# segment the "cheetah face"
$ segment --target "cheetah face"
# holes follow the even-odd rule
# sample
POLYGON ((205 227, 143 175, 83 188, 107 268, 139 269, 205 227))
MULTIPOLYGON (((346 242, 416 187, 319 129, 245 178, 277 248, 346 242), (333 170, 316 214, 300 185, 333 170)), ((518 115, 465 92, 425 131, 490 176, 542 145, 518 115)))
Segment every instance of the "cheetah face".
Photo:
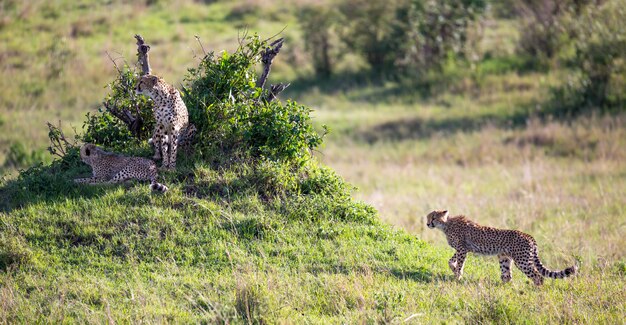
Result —
POLYGON ((427 215, 427 226, 431 229, 443 224, 446 222, 449 214, 448 210, 436 210, 434 211, 433 211, 427 215))
POLYGON ((140 79, 137 84, 137 86, 135 90, 137 94, 141 94, 149 96, 151 96, 159 80, 160 79, 156 76, 152 75, 145 75, 140 78, 140 79))
POLYGON ((81 147, 80 154, 81 160, 86 163, 90 165, 98 158, 101 150, 93 144, 86 144, 81 147))

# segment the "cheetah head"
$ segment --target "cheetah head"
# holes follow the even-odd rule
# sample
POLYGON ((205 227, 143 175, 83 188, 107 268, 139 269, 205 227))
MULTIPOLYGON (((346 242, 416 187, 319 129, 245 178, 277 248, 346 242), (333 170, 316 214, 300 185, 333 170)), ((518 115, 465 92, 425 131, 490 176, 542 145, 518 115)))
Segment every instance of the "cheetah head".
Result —
POLYGON ((158 77, 154 75, 143 75, 139 80, 137 84, 136 91, 137 94, 141 94, 149 96, 151 96, 151 95, 155 89, 159 81, 159 77, 158 77))
POLYGON ((430 228, 434 228, 442 225, 446 223, 449 214, 448 210, 437 210, 430 212, 427 216, 427 226, 430 228))
POLYGON ((82 161, 90 165, 96 160, 98 159, 102 150, 93 144, 87 144, 83 145, 80 150, 80 156, 82 161))

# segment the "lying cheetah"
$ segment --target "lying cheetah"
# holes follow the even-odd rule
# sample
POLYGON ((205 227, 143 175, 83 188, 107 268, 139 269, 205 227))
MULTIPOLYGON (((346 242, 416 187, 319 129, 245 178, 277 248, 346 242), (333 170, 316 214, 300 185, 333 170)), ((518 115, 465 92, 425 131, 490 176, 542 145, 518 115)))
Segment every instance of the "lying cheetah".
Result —
POLYGON ((483 226, 477 224, 471 221, 464 216, 459 216, 448 218, 449 212, 445 211, 433 211, 427 215, 427 227, 432 228, 438 228, 443 231, 449 244, 456 252, 448 262, 457 279, 461 278, 467 251, 487 255, 498 255, 500 263, 501 278, 505 283, 511 280, 510 262, 514 261, 518 268, 538 285, 543 284, 543 277, 556 278, 562 278, 573 275, 577 272, 577 266, 569 267, 561 271, 551 271, 545 268, 538 257, 537 245, 533 237, 517 230, 506 230, 483 226))
POLYGON ((163 167, 167 169, 175 169, 176 165, 176 156, 179 137, 188 126, 188 112, 185 104, 182 99, 179 91, 174 87, 168 84, 162 79, 153 75, 145 75, 140 78, 136 88, 136 93, 145 95, 151 98, 155 102, 154 115, 156 123, 152 138, 155 148, 155 152, 154 159, 160 159, 162 154, 163 160, 163 167), (173 141, 167 141, 164 139, 172 139, 173 141))
POLYGON ((152 181, 150 187, 153 191, 164 193, 169 189, 166 186, 157 182, 157 168, 155 163, 151 160, 139 157, 128 157, 105 151, 92 144, 86 144, 81 147, 80 154, 82 161, 91 166, 93 176, 89 178, 74 179, 74 182, 79 183, 97 184, 98 183, 117 183, 122 182, 128 179, 148 180, 152 181))

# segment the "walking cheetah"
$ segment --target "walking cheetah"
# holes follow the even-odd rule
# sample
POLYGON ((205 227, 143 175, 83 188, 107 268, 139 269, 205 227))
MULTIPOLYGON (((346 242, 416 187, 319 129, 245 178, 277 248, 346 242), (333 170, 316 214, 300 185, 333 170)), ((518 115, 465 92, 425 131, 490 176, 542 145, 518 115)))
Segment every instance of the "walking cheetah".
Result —
POLYGON ((92 144, 85 144, 80 151, 81 160, 92 167, 92 177, 75 179, 74 182, 79 183, 95 184, 100 183, 117 183, 122 182, 128 179, 149 180, 151 181, 150 189, 154 191, 164 193, 169 189, 166 186, 157 182, 157 168, 155 163, 151 160, 140 157, 128 157, 105 151, 92 144))
POLYGON ((185 104, 182 99, 179 91, 174 87, 168 84, 162 78, 152 75, 145 75, 140 78, 136 88, 136 93, 145 95, 151 98, 154 102, 154 115, 156 123, 152 138, 155 148, 154 160, 163 157, 163 162, 162 166, 166 169, 175 169, 176 165, 176 157, 179 138, 182 132, 188 128, 188 112, 185 104), (171 139, 171 141, 164 139, 171 139))
POLYGON ((459 216, 448 218, 449 212, 445 211, 433 211, 427 215, 427 227, 432 228, 438 228, 443 231, 449 244, 456 252, 448 262, 457 279, 461 278, 467 251, 485 255, 498 255, 500 263, 502 281, 506 283, 511 280, 510 262, 514 261, 518 268, 538 285, 543 284, 543 277, 555 278, 562 278, 574 275, 577 271, 577 266, 569 267, 561 271, 552 271, 545 268, 538 257, 537 244, 532 236, 517 230, 506 230, 483 226, 477 224, 471 221, 464 216, 459 216))

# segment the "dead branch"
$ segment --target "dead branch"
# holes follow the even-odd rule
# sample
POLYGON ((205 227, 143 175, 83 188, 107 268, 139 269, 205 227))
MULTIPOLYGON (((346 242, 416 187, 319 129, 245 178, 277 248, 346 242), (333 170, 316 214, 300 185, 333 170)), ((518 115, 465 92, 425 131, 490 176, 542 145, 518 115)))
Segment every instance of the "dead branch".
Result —
POLYGON ((267 95, 267 101, 269 102, 277 98, 278 95, 284 90, 291 85, 289 84, 291 83, 283 84, 285 83, 280 83, 275 85, 273 83, 270 87, 269 92, 267 95))
POLYGON ((137 46, 138 46, 137 50, 138 62, 142 69, 142 75, 147 75, 151 74, 151 70, 149 62, 148 51, 150 50, 150 46, 144 43, 144 39, 138 34, 136 34, 135 37, 137 40, 137 46))
POLYGON ((59 126, 55 126, 49 122, 46 122, 49 129, 49 137, 51 144, 47 149, 51 155, 55 155, 62 158, 66 155, 69 148, 77 146, 77 142, 75 141, 72 142, 68 141, 63 132, 61 126, 61 122, 59 119, 59 126))
POLYGON ((284 38, 280 38, 273 42, 263 51, 262 55, 261 60, 264 66, 263 72, 260 78, 258 79, 256 87, 263 88, 268 77, 271 69, 271 65, 274 58, 279 52, 284 42, 284 38))
POLYGON ((143 118, 142 120, 138 107, 136 110, 136 115, 133 115, 129 110, 125 109, 119 109, 115 103, 103 102, 103 105, 107 111, 126 124, 132 135, 141 140, 141 129, 143 125, 143 118))

